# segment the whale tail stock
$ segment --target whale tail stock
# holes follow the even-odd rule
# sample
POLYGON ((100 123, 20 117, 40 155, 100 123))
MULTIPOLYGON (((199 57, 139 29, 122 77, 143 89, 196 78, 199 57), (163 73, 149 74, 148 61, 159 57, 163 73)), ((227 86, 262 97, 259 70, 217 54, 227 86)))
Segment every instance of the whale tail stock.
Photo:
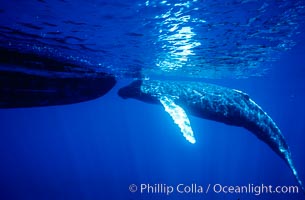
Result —
MULTIPOLYGON (((280 145, 278 149, 279 149, 279 151, 275 151, 273 148, 273 146, 269 145, 286 163, 292 172, 299 186, 305 195, 305 189, 303 184, 298 174, 295 166, 293 162, 290 150, 284 139, 284 137, 282 137, 279 139, 283 141, 278 143, 282 144, 284 145, 280 145)), ((278 131, 280 132, 279 128, 278 131)), ((281 132, 280 135, 282 136, 281 132)))
POLYGON ((261 140, 264 142, 275 152, 284 160, 289 167, 293 174, 296 180, 305 195, 305 189, 303 184, 298 174, 292 159, 291 153, 288 145, 281 131, 271 117, 258 105, 251 99, 249 97, 248 105, 250 109, 256 111, 252 115, 251 119, 248 123, 241 125, 253 133, 261 140))
POLYGON ((301 180, 298 175, 297 171, 292 161, 291 156, 290 154, 288 157, 287 155, 286 161, 291 170, 294 175, 295 178, 297 182, 301 188, 301 189, 305 195, 305 189, 303 184, 301 180))

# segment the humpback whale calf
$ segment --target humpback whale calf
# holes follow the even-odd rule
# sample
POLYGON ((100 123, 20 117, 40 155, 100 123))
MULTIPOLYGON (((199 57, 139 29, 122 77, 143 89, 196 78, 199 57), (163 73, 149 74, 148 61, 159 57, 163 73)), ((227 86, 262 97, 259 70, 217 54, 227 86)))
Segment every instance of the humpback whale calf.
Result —
POLYGON ((195 143, 195 139, 191 127, 190 122, 186 113, 202 118, 221 122, 227 124, 246 128, 264 142, 286 162, 290 168, 302 190, 305 191, 292 160, 291 153, 282 133, 270 116, 245 93, 240 91, 223 87, 216 85, 199 82, 173 81, 143 80, 136 80, 129 85, 120 89, 117 94, 124 99, 133 98, 144 102, 163 105, 165 109, 171 116, 176 124, 180 127, 184 137, 191 143, 195 143))

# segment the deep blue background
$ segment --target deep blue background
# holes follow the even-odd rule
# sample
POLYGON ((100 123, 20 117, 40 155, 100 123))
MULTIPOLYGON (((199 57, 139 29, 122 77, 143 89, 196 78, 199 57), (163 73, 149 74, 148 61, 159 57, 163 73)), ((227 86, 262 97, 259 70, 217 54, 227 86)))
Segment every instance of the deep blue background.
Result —
MULTIPOLYGON (((209 183, 217 183, 231 185, 263 184, 280 185, 297 185, 288 167, 267 145, 260 141, 247 130, 197 118, 190 117, 193 128, 197 138, 197 143, 192 145, 185 141, 171 119, 161 106, 147 104, 133 100, 122 100, 115 93, 120 86, 126 85, 129 81, 122 81, 107 95, 97 100, 73 105, 26 109, 8 109, 0 110, 1 131, 0 138, 0 189, 1 199, 177 199, 253 199, 257 197, 251 194, 239 195, 218 195, 211 193, 207 195, 194 194, 190 195, 172 195, 168 197, 162 194, 148 195, 128 192, 128 184, 157 183, 172 185, 179 183, 189 184, 194 183, 205 186, 209 183)), ((274 64, 269 74, 264 77, 239 80, 226 79, 213 82, 245 91, 268 112, 282 130, 291 149, 293 158, 301 179, 305 181, 305 149, 304 142, 305 96, 304 92, 305 84, 304 74, 305 70, 304 48, 305 42, 301 41, 295 48, 284 54, 280 60, 274 64)), ((271 194, 259 196, 262 199, 305 199, 303 194, 271 194)))
MULTIPOLYGON (((305 194, 264 194, 257 196, 250 194, 216 194, 212 192, 208 194, 175 194, 168 196, 161 194, 143 194, 128 192, 129 185, 142 183, 175 185, 180 183, 187 184, 195 183, 205 187, 209 184, 236 185, 260 184, 273 185, 298 185, 287 165, 264 143, 247 130, 189 116, 198 143, 191 145, 182 136, 179 129, 161 106, 147 104, 134 100, 123 100, 116 95, 119 88, 128 84, 132 80, 119 80, 118 84, 104 97, 88 102, 72 105, 22 109, 0 109, 0 200, 21 200, 88 199, 92 200, 109 199, 208 199, 289 199, 294 200, 305 199, 305 194)), ((281 54, 281 58, 272 64, 270 71, 264 76, 238 80, 233 79, 203 80, 225 86, 241 90, 249 94, 274 120, 282 131, 292 152, 292 156, 301 180, 305 183, 305 92, 305 41, 301 34, 297 39, 297 45, 292 49, 281 54)), ((51 22, 59 19, 63 21, 74 15, 80 17, 80 21, 92 17, 99 23, 101 19, 94 16, 79 16, 74 11, 79 5, 75 4, 72 10, 59 10, 66 18, 37 9, 51 22)), ((9 19, 1 18, 1 23, 11 25, 11 21, 17 15, 19 20, 35 22, 36 18, 29 18, 18 13, 25 9, 22 4, 9 19)), ((103 38, 106 42, 108 37, 92 29, 99 37, 87 37, 89 45, 103 38)), ((65 45, 73 46, 71 52, 79 52, 79 47, 71 44, 79 42, 70 38, 65 45)), ((54 28, 70 35, 68 23, 54 28)), ((111 60, 121 53, 121 47, 115 47, 116 55, 105 59, 111 60)), ((144 50, 139 47, 138 51, 125 51, 133 55, 141 54, 144 50)), ((125 38, 118 37, 118 43, 125 38)), ((83 36, 81 31, 77 37, 83 36)), ((7 7, 13 7, 7 3, 7 7)), ((39 36, 41 30, 37 30, 39 36)), ((104 60, 103 55, 99 59, 104 60)))

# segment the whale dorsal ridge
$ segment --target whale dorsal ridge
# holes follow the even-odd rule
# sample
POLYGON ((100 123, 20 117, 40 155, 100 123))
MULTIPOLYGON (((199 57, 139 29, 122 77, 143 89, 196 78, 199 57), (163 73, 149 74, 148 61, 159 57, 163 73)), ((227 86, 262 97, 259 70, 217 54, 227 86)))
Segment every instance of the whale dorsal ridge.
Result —
POLYGON ((238 93, 243 96, 246 100, 249 100, 250 98, 248 94, 239 90, 234 89, 232 90, 238 93))

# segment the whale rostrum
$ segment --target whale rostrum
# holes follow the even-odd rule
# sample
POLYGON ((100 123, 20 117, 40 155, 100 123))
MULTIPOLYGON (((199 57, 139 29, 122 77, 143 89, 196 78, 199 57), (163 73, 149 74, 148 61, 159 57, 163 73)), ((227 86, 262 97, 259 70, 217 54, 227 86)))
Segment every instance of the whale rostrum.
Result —
POLYGON ((144 102, 163 105, 165 109, 170 115, 174 121, 180 128, 183 135, 189 142, 194 143, 196 142, 187 114, 189 114, 202 118, 220 122, 227 124, 246 128, 264 142, 286 162, 290 168, 302 190, 305 191, 292 160, 291 153, 283 135, 278 127, 271 117, 245 93, 240 91, 212 84, 200 82, 176 81, 142 80, 136 80, 129 85, 120 89, 118 95, 124 99, 131 98, 139 100, 144 102))

